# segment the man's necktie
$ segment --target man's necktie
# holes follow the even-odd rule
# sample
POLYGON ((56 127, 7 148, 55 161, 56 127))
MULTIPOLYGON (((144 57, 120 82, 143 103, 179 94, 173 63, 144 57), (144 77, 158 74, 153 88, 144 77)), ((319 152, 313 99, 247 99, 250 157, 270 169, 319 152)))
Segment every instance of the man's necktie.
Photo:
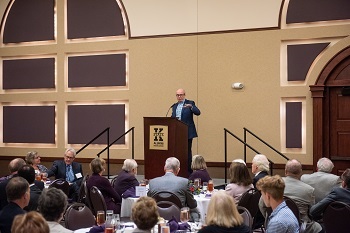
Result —
POLYGON ((74 181, 74 177, 73 172, 71 168, 71 165, 67 165, 66 170, 66 179, 68 182, 72 182, 74 181))

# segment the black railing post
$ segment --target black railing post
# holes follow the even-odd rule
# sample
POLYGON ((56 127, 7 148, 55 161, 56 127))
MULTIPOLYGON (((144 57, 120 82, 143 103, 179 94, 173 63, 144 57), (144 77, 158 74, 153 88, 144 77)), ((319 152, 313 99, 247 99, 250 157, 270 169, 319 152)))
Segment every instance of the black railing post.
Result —
POLYGON ((225 176, 225 186, 227 183, 227 133, 225 129, 224 132, 224 140, 225 138, 224 145, 224 155, 225 159, 224 157, 225 163, 225 174, 224 172, 225 176))
POLYGON ((132 129, 132 159, 134 159, 134 126, 132 129))
MULTIPOLYGON (((108 180, 110 177, 110 155, 109 151, 110 153, 109 146, 107 152, 107 156, 108 166, 107 164, 108 168, 107 174, 108 180)), ((107 140, 107 145, 109 145, 110 137, 110 131, 108 127, 107 140)))
POLYGON ((246 156, 247 149, 246 142, 247 144, 246 131, 244 127, 244 160, 247 164, 246 158, 247 160, 247 154, 246 156))

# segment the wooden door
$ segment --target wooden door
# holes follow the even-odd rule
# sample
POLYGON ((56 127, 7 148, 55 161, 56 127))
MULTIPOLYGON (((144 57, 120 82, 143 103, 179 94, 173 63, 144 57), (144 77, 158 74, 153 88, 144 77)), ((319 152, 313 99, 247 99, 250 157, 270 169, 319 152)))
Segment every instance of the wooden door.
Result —
POLYGON ((350 95, 343 95, 342 92, 343 87, 331 87, 329 93, 329 106, 330 112, 329 141, 329 156, 335 165, 334 172, 339 175, 347 168, 350 167, 350 95))

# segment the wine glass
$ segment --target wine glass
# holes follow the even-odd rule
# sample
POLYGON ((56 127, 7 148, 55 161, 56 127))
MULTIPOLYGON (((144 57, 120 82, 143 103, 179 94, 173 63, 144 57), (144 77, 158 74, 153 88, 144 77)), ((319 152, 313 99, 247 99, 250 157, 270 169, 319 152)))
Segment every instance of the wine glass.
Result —
POLYGON ((180 220, 182 223, 187 222, 190 220, 189 207, 182 207, 180 213, 180 220))

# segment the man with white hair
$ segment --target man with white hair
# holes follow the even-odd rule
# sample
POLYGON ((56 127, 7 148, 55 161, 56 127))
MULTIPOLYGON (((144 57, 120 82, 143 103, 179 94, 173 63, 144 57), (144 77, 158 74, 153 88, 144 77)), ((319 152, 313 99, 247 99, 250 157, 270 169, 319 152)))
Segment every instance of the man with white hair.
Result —
POLYGON ((259 154, 255 155, 252 161, 252 173, 254 174, 253 183, 255 189, 257 181, 267 175, 268 175, 269 169, 269 162, 266 156, 262 154, 259 154))
POLYGON ((139 185, 139 183, 137 179, 136 179, 138 163, 133 159, 125 159, 123 165, 122 170, 118 175, 113 184, 113 187, 117 193, 121 196, 127 190, 134 187, 139 185))
POLYGON ((326 158, 322 158, 318 160, 317 165, 317 172, 315 172, 311 174, 305 174, 301 176, 301 181, 311 186, 316 190, 314 191, 315 197, 315 202, 317 203, 327 196, 333 188, 337 187, 341 187, 342 182, 339 176, 332 174, 331 175, 332 170, 334 167, 334 165, 330 159, 326 158))
POLYGON ((180 170, 180 162, 177 158, 173 157, 169 157, 165 163, 164 169, 165 175, 160 177, 155 178, 150 180, 149 185, 149 189, 148 196, 153 197, 157 192, 164 191, 168 191, 178 196, 182 203, 182 207, 190 207, 191 220, 195 221, 199 220, 199 214, 196 208, 197 207, 197 203, 193 196, 194 195, 190 192, 188 179, 181 177, 177 176, 180 170))

